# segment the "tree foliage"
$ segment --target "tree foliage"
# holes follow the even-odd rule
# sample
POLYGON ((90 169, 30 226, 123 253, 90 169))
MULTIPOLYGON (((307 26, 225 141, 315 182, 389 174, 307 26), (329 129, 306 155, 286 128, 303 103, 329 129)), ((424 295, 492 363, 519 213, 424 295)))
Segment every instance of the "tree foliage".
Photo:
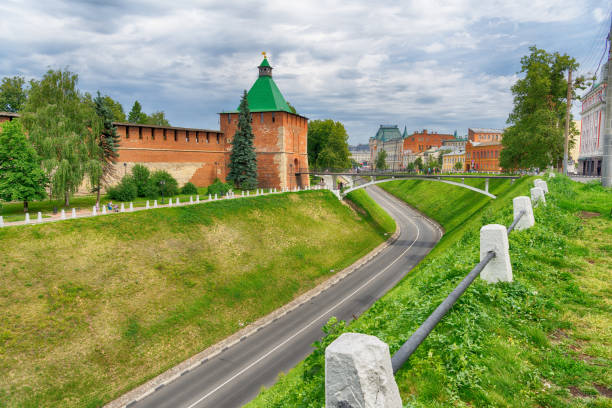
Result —
POLYGON ((158 197, 163 194, 163 196, 168 197, 172 196, 177 195, 179 191, 178 187, 178 183, 167 171, 161 170, 157 170, 152 173, 149 179, 147 187, 147 191, 146 196, 150 198, 154 198, 158 197))
POLYGON ((29 137, 41 159, 42 166, 50 180, 51 196, 57 198, 64 198, 65 206, 69 204, 69 196, 77 191, 86 173, 100 167, 94 164, 100 160, 98 136, 102 130, 102 122, 96 113, 93 102, 81 94, 77 88, 78 75, 66 70, 49 70, 40 81, 31 81, 28 99, 24 108, 23 123, 29 137))
MULTIPOLYGON (((555 165, 562 160, 564 147, 564 133, 568 83, 565 76, 566 71, 570 68, 575 71, 578 67, 578 63, 566 54, 549 53, 532 45, 530 54, 521 58, 521 68, 524 78, 518 80, 511 88, 514 98, 514 107, 507 120, 510 125, 504 132, 502 141, 503 149, 500 156, 500 165, 505 169, 528 168, 535 167, 544 168, 549 165, 555 165)), ((578 77, 574 85, 574 90, 582 88, 585 81, 585 77, 578 77)), ((577 133, 572 121, 570 122, 570 141, 577 133)))
POLYGON ((112 117, 112 122, 126 122, 127 120, 123 107, 120 102, 114 100, 109 96, 107 95, 103 97, 104 105, 111 111, 112 117))
POLYGON ((100 119, 102 124, 102 128, 97 138, 98 149, 89 149, 98 155, 92 164, 95 163, 93 167, 89 172, 91 184, 97 193, 97 202, 99 205, 101 186, 102 182, 108 182, 115 172, 115 165, 119 156, 117 150, 120 138, 117 134, 116 127, 112 124, 114 116, 112 110, 112 98, 109 104, 109 97, 102 97, 98 91, 97 97, 93 100, 96 113, 100 119))
POLYGON ((0 86, 0 111, 11 112, 15 113, 21 111, 27 99, 27 92, 25 88, 25 81, 23 77, 17 76, 11 77, 4 77, 0 86))
POLYGON ((238 188, 247 189, 254 189, 257 185, 257 163, 253 140, 254 136, 252 130, 250 119, 250 111, 248 105, 247 94, 246 89, 243 94, 239 108, 238 123, 237 129, 232 141, 232 151, 230 157, 228 180, 232 181, 238 188))
POLYGON ((131 173, 132 173, 133 180, 137 188, 137 194, 139 197, 143 197, 147 196, 147 187, 149 182, 150 176, 150 172, 148 168, 140 164, 136 164, 132 169, 131 173))
POLYGON ((136 100, 133 105, 128 115, 128 122, 133 123, 140 124, 144 124, 147 118, 147 115, 143 112, 142 111, 142 107, 140 103, 136 100))
POLYGON ((28 212, 28 201, 41 200, 46 197, 47 178, 40 165, 40 160, 34 148, 26 137, 19 119, 3 123, 0 127, 0 199, 7 201, 24 201, 24 211, 28 212))
POLYGON ((342 123, 328 119, 326 120, 317 120, 311 121, 308 125, 308 155, 309 163, 319 168, 338 168, 342 169, 351 167, 348 145, 348 135, 342 123))
POLYGON ((164 111, 159 111, 152 113, 154 114, 148 115, 142 111, 142 105, 136 100, 128 116, 128 122, 132 123, 159 126, 170 126, 170 122, 166 119, 164 111))
POLYGON ((165 116, 165 112, 163 111, 157 111, 152 114, 147 116, 144 124, 146 124, 158 126, 170 126, 170 124, 166 118, 165 116))
POLYGON ((386 158, 388 153, 384 150, 379 150, 376 157, 375 162, 375 166, 377 170, 383 170, 387 168, 386 158))

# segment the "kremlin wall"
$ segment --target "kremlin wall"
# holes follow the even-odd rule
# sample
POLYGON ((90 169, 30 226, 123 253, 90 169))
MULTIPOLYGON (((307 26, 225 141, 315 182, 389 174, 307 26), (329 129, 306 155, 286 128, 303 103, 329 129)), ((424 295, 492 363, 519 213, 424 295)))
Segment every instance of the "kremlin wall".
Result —
MULTIPOLYGON (((157 126, 129 123, 114 122, 120 139, 118 150, 119 155, 117 159, 114 184, 130 171, 135 164, 141 164, 152 170, 166 170, 182 185, 189 181, 200 187, 211 185, 216 178, 226 181, 231 150, 231 142, 237 128, 238 120, 238 110, 233 110, 220 113, 220 130, 157 126)), ((249 91, 247 97, 249 104, 257 162, 259 188, 285 188, 304 187, 309 185, 309 174, 298 174, 299 170, 308 170, 307 141, 308 118, 294 113, 289 106, 272 78, 272 68, 265 57, 259 67, 259 76, 249 91)), ((0 112, 0 123, 18 117, 19 114, 0 112)))

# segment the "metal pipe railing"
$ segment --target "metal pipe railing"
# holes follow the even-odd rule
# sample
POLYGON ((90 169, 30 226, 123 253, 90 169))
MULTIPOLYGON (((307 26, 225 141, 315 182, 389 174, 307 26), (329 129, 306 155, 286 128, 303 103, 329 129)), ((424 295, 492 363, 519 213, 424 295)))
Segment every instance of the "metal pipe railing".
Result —
MULTIPOLYGON (((456 302, 461 295, 466 291, 469 286, 495 256, 494 251, 489 251, 485 256, 433 312, 426 320, 399 349, 392 357, 392 363, 393 373, 396 373, 431 332, 456 302)), ((522 209, 507 229, 508 234, 512 231, 526 212, 522 209)))
POLYGON ((393 371, 395 374, 425 339, 454 304, 485 267, 495 256, 494 251, 489 251, 480 263, 475 266, 472 270, 434 311, 426 320, 401 347, 391 358, 393 371))

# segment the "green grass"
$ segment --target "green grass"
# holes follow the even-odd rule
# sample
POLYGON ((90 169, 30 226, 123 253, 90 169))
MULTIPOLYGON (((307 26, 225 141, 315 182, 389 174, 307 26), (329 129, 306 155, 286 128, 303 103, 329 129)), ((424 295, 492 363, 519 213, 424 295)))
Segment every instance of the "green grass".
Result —
POLYGON ((382 233, 390 235, 394 233, 396 229, 396 224, 393 218, 376 203, 367 193, 363 188, 352 192, 347 195, 347 199, 354 203, 357 209, 361 209, 366 220, 367 220, 372 224, 374 228, 379 229, 382 233))
POLYGON ((279 194, 242 200, 219 201, 207 204, 71 220, 64 222, 0 229, 0 311, 0 407, 89 407, 100 406, 231 334, 247 324, 285 304, 330 276, 332 270, 340 270, 366 254, 385 239, 382 230, 373 228, 370 221, 341 203, 328 191, 311 191, 294 194, 279 194))
MULTIPOLYGON (((479 279, 474 282, 448 314, 395 376, 404 402, 409 407, 493 406, 510 407, 612 407, 612 402, 601 393, 612 389, 612 253, 611 249, 612 221, 607 213, 594 218, 583 218, 585 208, 609 209, 612 204, 612 192, 598 187, 581 185, 562 177, 549 180, 548 204, 535 209, 536 225, 529 230, 511 232, 509 239, 514 283, 490 285, 479 279)), ((510 224, 512 217, 511 199, 518 195, 528 195, 533 178, 525 178, 498 194, 498 200, 490 200, 476 211, 456 209, 457 199, 446 194, 446 209, 433 190, 443 193, 447 187, 432 182, 429 186, 397 181, 384 187, 418 204, 427 213, 426 202, 432 203, 431 210, 450 231, 445 237, 445 245, 439 245, 409 276, 365 313, 347 327, 341 322, 330 322, 325 329, 330 334, 315 346, 315 352, 271 388, 261 393, 248 407, 320 407, 324 405, 324 348, 342 332, 349 331, 375 335, 389 344, 391 352, 395 352, 478 261, 478 230, 482 225, 491 223, 510 224)), ((469 194, 463 198, 478 203, 481 198, 469 194)))

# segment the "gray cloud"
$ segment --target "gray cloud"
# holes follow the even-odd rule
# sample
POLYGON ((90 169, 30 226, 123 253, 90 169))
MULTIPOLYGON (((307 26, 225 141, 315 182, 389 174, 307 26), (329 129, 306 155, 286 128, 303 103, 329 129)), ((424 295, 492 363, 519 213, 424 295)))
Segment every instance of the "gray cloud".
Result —
POLYGON ((314 119, 332 118, 345 123, 352 143, 365 142, 381 123, 395 123, 410 130, 424 128, 465 133, 467 127, 503 127, 513 102, 509 89, 516 79, 520 58, 531 44, 588 59, 588 50, 605 12, 595 0, 578 4, 570 0, 467 1, 443 1, 377 2, 374 8, 371 2, 314 1, 290 3, 283 1, 134 1, 5 1, 0 7, 3 23, 0 27, 0 76, 24 75, 29 78, 38 78, 49 68, 68 68, 79 74, 81 89, 94 93, 98 89, 122 102, 126 112, 137 98, 146 111, 164 110, 173 125, 218 128, 217 111, 236 108, 243 89, 248 89, 256 78, 261 51, 268 51, 277 83, 287 99, 304 115, 314 119), (568 34, 565 38, 557 32, 561 27, 568 34))

